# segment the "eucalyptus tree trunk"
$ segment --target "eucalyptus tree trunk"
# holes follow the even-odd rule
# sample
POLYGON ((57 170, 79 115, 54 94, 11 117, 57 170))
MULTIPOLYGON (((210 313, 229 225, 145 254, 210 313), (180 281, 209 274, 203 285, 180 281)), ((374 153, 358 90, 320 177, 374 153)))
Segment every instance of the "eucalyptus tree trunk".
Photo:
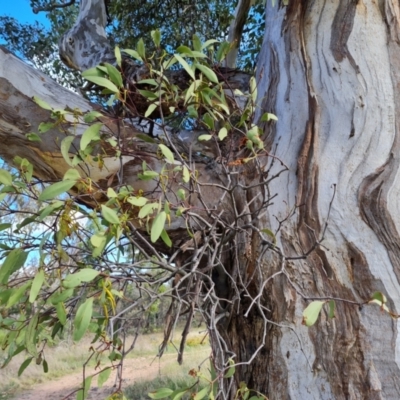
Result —
MULTIPOLYGON (((279 194, 269 210, 269 221, 273 230, 277 230, 282 251, 289 259, 284 263, 285 274, 274 280, 264 295, 273 321, 282 326, 270 325, 266 346, 245 376, 245 380, 263 389, 270 399, 398 399, 400 395, 398 381, 400 356, 397 320, 372 305, 360 307, 345 301, 336 301, 336 318, 328 319, 324 309, 315 327, 302 327, 302 312, 308 303, 305 299, 332 297, 363 303, 377 290, 388 296, 388 307, 395 313, 399 312, 400 279, 399 216, 399 111, 400 9, 398 1, 346 0, 289 1, 288 7, 273 7, 268 1, 265 37, 257 69, 260 112, 273 112, 280 118, 275 126, 264 126, 265 140, 271 152, 288 166, 288 173, 271 182, 270 190, 279 194), (315 250, 304 259, 290 261, 316 246, 315 250)), ((239 320, 237 339, 241 337, 243 330, 258 329, 255 321, 239 320)), ((263 272, 268 276, 280 268, 266 259, 263 272)), ((240 348, 250 353, 245 340, 240 348)))

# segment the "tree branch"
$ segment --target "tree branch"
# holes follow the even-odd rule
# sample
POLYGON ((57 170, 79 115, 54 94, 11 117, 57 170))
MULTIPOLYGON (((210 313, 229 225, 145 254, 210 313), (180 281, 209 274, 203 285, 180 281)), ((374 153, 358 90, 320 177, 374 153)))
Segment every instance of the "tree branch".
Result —
POLYGON ((33 7, 33 12, 36 14, 43 11, 51 11, 55 9, 61 8, 65 8, 75 4, 75 0, 70 0, 69 2, 60 4, 58 3, 49 4, 49 5, 42 7, 33 7))

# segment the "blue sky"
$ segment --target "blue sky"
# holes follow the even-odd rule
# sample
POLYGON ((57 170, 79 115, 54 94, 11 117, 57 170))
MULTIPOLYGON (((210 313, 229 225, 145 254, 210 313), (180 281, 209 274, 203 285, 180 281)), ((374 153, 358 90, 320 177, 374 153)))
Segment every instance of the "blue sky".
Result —
POLYGON ((31 23, 37 20, 46 25, 47 20, 44 11, 37 14, 34 14, 31 9, 29 0, 0 0, 1 3, 0 8, 0 16, 9 16, 13 17, 17 19, 22 23, 31 23))

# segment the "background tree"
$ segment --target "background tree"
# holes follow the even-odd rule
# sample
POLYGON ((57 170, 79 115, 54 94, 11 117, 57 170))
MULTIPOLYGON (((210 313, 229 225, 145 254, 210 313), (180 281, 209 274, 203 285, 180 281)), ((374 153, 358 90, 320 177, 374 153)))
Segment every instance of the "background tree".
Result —
MULTIPOLYGON (((170 155, 159 143, 132 145, 135 127, 126 127, 118 146, 125 158, 113 169, 114 150, 104 154, 106 168, 93 169, 90 176, 97 185, 94 199, 82 191, 79 199, 100 208, 98 203, 111 200, 105 188, 129 184, 153 200, 165 196, 149 227, 132 224, 128 237, 145 252, 150 248, 155 259, 162 254, 177 264, 171 272, 169 264, 158 258, 159 267, 175 276, 181 273, 188 284, 178 284, 174 296, 185 301, 200 307, 209 329, 221 398, 234 398, 241 380, 272 398, 376 398, 397 399, 400 393, 395 380, 399 373, 397 337, 398 269, 398 170, 397 151, 399 127, 396 121, 398 102, 397 90, 399 77, 394 66, 398 61, 399 4, 390 0, 382 3, 317 0, 289 2, 288 6, 267 4, 264 40, 257 67, 258 93, 255 120, 263 127, 261 143, 257 130, 247 118, 240 123, 240 115, 251 117, 252 101, 245 110, 230 110, 239 120, 229 119, 230 125, 217 128, 207 124, 203 114, 198 115, 204 129, 217 146, 217 155, 210 164, 203 158, 180 158, 181 151, 174 152, 172 157, 182 163, 175 181, 166 173, 164 166, 170 155), (184 218, 168 213, 164 203, 184 188, 189 195, 190 203, 184 218), (169 250, 166 241, 152 241, 150 237, 158 215, 171 215, 171 224, 165 228, 175 247, 169 250), (144 157, 153 176, 168 175, 168 184, 162 188, 150 180, 140 180, 144 157), (335 319, 328 319, 331 310, 323 302, 335 299, 335 319), (316 326, 309 329, 300 323, 310 324, 324 305, 316 326), (230 377, 229 357, 237 364, 234 377, 230 377), (279 122, 271 124, 267 111, 279 115, 279 122), (380 304, 380 308, 366 305, 371 299, 380 304), (183 166, 188 169, 190 180, 185 182, 183 166), (188 225, 193 238, 184 236, 188 225), (318 312, 306 306, 311 303, 318 312)), ((68 166, 61 164, 57 145, 58 129, 50 129, 40 142, 32 144, 21 135, 49 118, 49 110, 33 115, 30 97, 35 94, 51 103, 54 108, 60 107, 61 91, 57 99, 41 83, 41 75, 29 72, 31 87, 21 87, 17 79, 4 69, 0 70, 2 107, 7 118, 2 117, 0 133, 7 146, 0 151, 9 162, 16 155, 27 158, 35 168, 35 175, 45 180, 61 179, 68 166), (19 120, 29 121, 30 127, 12 121, 17 100, 19 120)), ((86 111, 91 106, 68 93, 64 100, 86 111)), ((197 93, 201 98, 205 86, 210 89, 213 76, 201 66, 212 79, 202 76, 197 93)), ((3 65, 13 63, 15 69, 24 67, 2 51, 3 65)), ((162 121, 165 143, 175 150, 171 136, 162 121)), ((215 101, 211 109, 216 120, 227 122, 217 114, 221 103, 215 101)), ((104 120, 113 132, 118 132, 111 118, 104 120)), ((183 96, 188 96, 189 86, 182 89, 183 96)), ((102 72, 111 79, 112 71, 102 72)))

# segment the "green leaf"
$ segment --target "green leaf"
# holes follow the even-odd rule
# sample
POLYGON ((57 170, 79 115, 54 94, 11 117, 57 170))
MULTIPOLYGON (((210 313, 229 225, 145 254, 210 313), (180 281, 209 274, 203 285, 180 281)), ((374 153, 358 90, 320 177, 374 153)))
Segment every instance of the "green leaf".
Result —
POLYGON ((36 357, 38 353, 37 354, 36 344, 37 328, 39 317, 39 313, 35 313, 34 315, 29 322, 29 323, 25 331, 25 336, 24 341, 26 349, 32 356, 36 357))
POLYGON ((73 169, 69 169, 64 175, 63 180, 77 180, 81 179, 81 177, 78 171, 79 170, 73 169))
POLYGON ((10 223, 0 223, 0 231, 6 230, 7 229, 11 227, 13 225, 10 223))
POLYGON ((59 320, 62 325, 65 326, 67 321, 67 319, 65 307, 63 302, 61 302, 56 304, 56 313, 59 320))
POLYGON ((127 53, 127 54, 141 62, 143 61, 143 59, 139 54, 137 51, 129 49, 123 49, 123 52, 127 53))
MULTIPOLYGON (((119 89, 116 87, 114 83, 113 83, 109 80, 105 78, 96 76, 84 76, 86 80, 87 80, 94 83, 99 86, 103 87, 109 90, 113 93, 119 93, 119 89)), ((83 76, 84 72, 82 75, 83 76)))
POLYGON ((156 47, 160 47, 161 41, 161 33, 159 29, 151 31, 151 36, 156 47))
POLYGON ((216 54, 215 58, 216 57, 217 62, 222 62, 225 58, 230 49, 230 43, 225 41, 226 42, 222 42, 217 50, 216 54))
POLYGON ((199 37, 195 34, 193 34, 192 38, 192 42, 194 50, 199 52, 203 50, 202 47, 201 41, 199 37))
POLYGON ((263 228, 265 229, 261 229, 261 232, 265 233, 272 238, 273 243, 276 244, 277 241, 276 238, 275 234, 269 229, 267 228, 263 228))
POLYGON ((42 108, 48 110, 53 110, 53 108, 46 102, 35 96, 33 96, 33 101, 42 108))
POLYGON ((76 180, 66 180, 64 181, 58 182, 45 188, 43 192, 40 195, 38 199, 40 201, 44 201, 52 199, 58 196, 63 193, 67 192, 70 189, 76 184, 76 180))
POLYGON ((330 300, 329 303, 329 315, 328 313, 329 318, 334 318, 335 316, 335 302, 334 300, 330 300))
POLYGON ((90 282, 96 278, 100 273, 100 272, 90 268, 86 268, 82 269, 78 272, 74 274, 73 275, 79 278, 81 282, 90 282))
POLYGON ((306 308, 303 312, 303 319, 302 323, 307 326, 309 327, 313 325, 314 325, 318 318, 320 312, 322 308, 326 301, 312 301, 306 308))
POLYGON ((195 75, 193 71, 189 65, 180 55, 176 54, 174 54, 174 56, 182 66, 188 74, 194 81, 195 79, 195 75))
POLYGON ((120 50, 118 46, 116 46, 114 51, 116 60, 118 66, 121 67, 122 61, 121 51, 120 50))
POLYGON ((261 118, 260 120, 263 121, 268 121, 273 120, 277 121, 278 119, 274 114, 268 113, 264 113, 261 118))
POLYGON ((69 154, 69 150, 71 146, 71 144, 75 138, 74 136, 66 136, 61 142, 60 149, 64 159, 67 163, 67 164, 71 166, 73 165, 70 159, 69 154))
POLYGON ((209 40, 208 40, 203 44, 201 49, 203 50, 215 43, 218 43, 219 41, 215 39, 211 39, 209 40))
POLYGON ((208 67, 204 65, 195 63, 195 67, 199 70, 205 75, 208 80, 214 83, 219 83, 219 81, 215 72, 208 67))
POLYGON ((107 73, 111 81, 119 88, 121 88, 123 85, 123 80, 120 71, 118 70, 112 65, 108 63, 105 63, 105 65, 107 69, 107 73))
POLYGON ((212 135, 208 134, 203 134, 199 136, 197 140, 200 141, 207 141, 211 139, 212 137, 212 135))
POLYGON ((100 389, 103 385, 108 379, 112 371, 112 368, 107 368, 100 372, 100 373, 98 377, 98 386, 100 389))
POLYGON ((6 284, 10 275, 15 272, 23 266, 27 258, 29 253, 17 248, 10 251, 5 260, 0 268, 0 284, 6 284))
POLYGON ((230 367, 226 373, 225 372, 224 378, 230 378, 234 375, 235 371, 234 361, 231 359, 229 359, 229 361, 230 367))
POLYGON ((20 367, 18 371, 18 377, 20 377, 24 371, 29 365, 34 357, 30 357, 23 361, 23 362, 20 367))
POLYGON ((120 224, 120 219, 119 221, 118 215, 115 210, 112 209, 104 205, 102 205, 101 208, 101 213, 104 219, 110 223, 115 224, 120 224))
POLYGON ((173 393, 173 390, 169 388, 161 388, 147 394, 152 399, 161 399, 165 398, 169 396, 173 393))
POLYGON ((371 297, 371 301, 376 300, 375 302, 381 305, 385 304, 387 301, 387 299, 385 295, 381 292, 377 291, 376 293, 375 291, 371 297))
POLYGON ((40 133, 44 133, 50 130, 51 129, 57 125, 53 122, 41 122, 38 127, 39 134, 40 133))
POLYGON ((107 238, 103 232, 98 232, 92 236, 90 240, 92 245, 97 248, 101 248, 101 250, 102 250, 107 242, 107 238))
POLYGON ((227 137, 228 133, 227 129, 224 127, 222 127, 219 132, 218 135, 219 140, 221 141, 227 137))
POLYGON ((100 130, 103 124, 101 123, 95 123, 85 130, 80 141, 80 148, 83 152, 89 144, 90 142, 95 141, 100 139, 100 130))
POLYGON ((190 174, 188 168, 185 166, 183 166, 183 170, 182 172, 183 176, 182 178, 184 183, 188 183, 190 179, 190 174))
POLYGON ((84 115, 84 122, 87 123, 91 123, 95 120, 100 117, 102 117, 102 114, 100 112, 96 111, 90 111, 84 115))
POLYGON ((76 274, 69 274, 71 275, 67 275, 62 282, 63 287, 67 288, 68 289, 74 288, 80 285, 82 282, 76 274))
POLYGON ((145 59, 145 47, 143 39, 139 39, 139 40, 136 47, 137 52, 142 59, 145 59))
POLYGON ((14 290, 10 297, 9 298, 6 307, 9 308, 13 306, 18 303, 20 299, 24 296, 26 291, 30 286, 32 282, 33 281, 28 281, 28 282, 14 290))
POLYGON ((45 278, 45 274, 43 269, 39 269, 39 270, 36 274, 34 279, 33 280, 30 292, 29 301, 31 303, 33 303, 36 299, 43 284, 45 278))
POLYGON ((158 203, 151 203, 144 205, 140 210, 137 217, 142 218, 148 217, 147 216, 151 213, 152 213, 154 209, 158 207, 158 203))
POLYGON ((143 197, 129 197, 127 200, 129 203, 133 205, 139 207, 143 207, 147 202, 149 200, 143 197))
POLYGON ((151 103, 147 109, 144 115, 145 118, 149 117, 154 111, 158 107, 158 103, 151 103))
POLYGON ((174 391, 170 396, 171 400, 181 400, 186 393, 191 389, 189 388, 185 388, 183 389, 179 389, 174 391))
POLYGON ((186 196, 186 193, 184 189, 183 188, 179 188, 181 189, 178 189, 177 193, 176 193, 179 199, 181 200, 185 200, 186 196))
POLYGON ((151 240, 154 244, 159 238, 164 228, 166 219, 166 213, 165 211, 161 211, 156 217, 153 222, 151 230, 151 240))
POLYGON ((92 379, 92 376, 90 376, 86 378, 83 383, 83 389, 79 390, 77 394, 77 400, 84 400, 87 398, 88 392, 90 388, 92 379))
POLYGON ((48 364, 46 360, 44 358, 43 363, 43 371, 44 373, 48 373, 48 364))
POLYGON ((56 305, 61 302, 63 302, 68 299, 73 295, 73 288, 68 288, 68 289, 61 291, 63 292, 58 292, 51 295, 49 299, 52 305, 56 305))
POLYGON ((210 391, 210 386, 206 386, 206 387, 199 391, 193 398, 193 400, 202 400, 210 391))
POLYGON ((4 184, 5 185, 12 185, 12 177, 9 171, 2 169, 0 169, 0 183, 4 184))
POLYGON ((163 230, 160 236, 161 236, 161 238, 168 247, 171 247, 172 246, 172 242, 170 238, 165 229, 163 229, 163 230))
POLYGON ((142 173, 144 174, 138 174, 138 178, 142 180, 151 180, 155 178, 159 177, 159 173, 158 173, 155 171, 147 170, 142 173))
POLYGON ((159 147, 162 153, 167 160, 168 161, 171 163, 174 163, 174 157, 172 151, 166 146, 162 144, 159 144, 159 147))
POLYGON ((251 77, 250 80, 250 92, 253 102, 255 103, 257 99, 257 86, 256 81, 254 77, 251 77))
POLYGON ((86 331, 89 326, 91 320, 93 309, 93 297, 88 299, 82 304, 79 307, 74 320, 74 326, 75 328, 73 336, 74 341, 79 341, 84 335, 86 331))

